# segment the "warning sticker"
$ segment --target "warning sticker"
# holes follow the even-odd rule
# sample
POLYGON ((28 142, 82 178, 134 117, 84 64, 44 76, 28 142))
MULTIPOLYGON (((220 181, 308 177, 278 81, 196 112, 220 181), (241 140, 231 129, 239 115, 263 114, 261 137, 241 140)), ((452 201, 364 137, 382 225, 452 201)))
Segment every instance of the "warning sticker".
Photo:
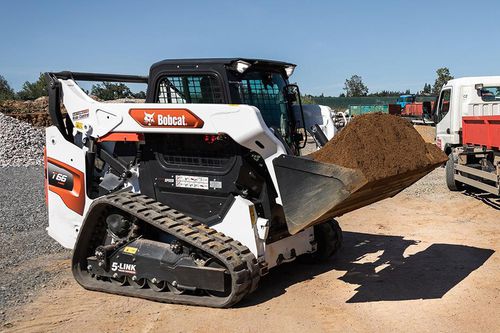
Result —
POLYGON ((175 178, 175 187, 188 188, 201 189, 208 190, 209 186, 209 178, 207 177, 198 176, 176 175, 175 178))
POLYGON ((87 109, 79 111, 73 113, 72 116, 73 121, 75 121, 85 119, 89 117, 89 110, 87 109))
POLYGON ((210 188, 217 189, 222 189, 222 183, 221 181, 213 180, 214 181, 210 181, 210 188))
POLYGON ((134 254, 136 254, 138 249, 138 248, 133 247, 129 246, 126 246, 123 251, 123 253, 134 254))

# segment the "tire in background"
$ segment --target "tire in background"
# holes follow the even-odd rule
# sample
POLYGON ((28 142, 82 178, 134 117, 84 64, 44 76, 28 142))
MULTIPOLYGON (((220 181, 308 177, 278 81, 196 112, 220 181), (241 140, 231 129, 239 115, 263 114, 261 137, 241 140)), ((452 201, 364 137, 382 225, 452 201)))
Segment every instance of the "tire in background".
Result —
POLYGON ((341 248, 343 239, 341 228, 336 220, 332 220, 327 222, 320 224, 314 226, 314 233, 317 244, 317 251, 313 253, 300 256, 300 262, 310 264, 321 263, 326 261, 332 257, 341 248))
POLYGON ((451 152, 449 155, 448 161, 447 161, 445 166, 446 178, 446 182, 447 186, 450 191, 460 191, 464 189, 463 183, 460 182, 455 180, 455 169, 454 164, 453 155, 451 152))

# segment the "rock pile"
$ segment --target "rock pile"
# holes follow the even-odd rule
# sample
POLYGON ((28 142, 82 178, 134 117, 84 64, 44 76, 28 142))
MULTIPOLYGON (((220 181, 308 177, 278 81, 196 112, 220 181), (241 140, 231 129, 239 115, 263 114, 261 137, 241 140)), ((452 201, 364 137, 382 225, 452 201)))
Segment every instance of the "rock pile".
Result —
POLYGON ((36 128, 27 123, 5 115, 0 112, 0 167, 11 166, 30 166, 43 164, 43 147, 45 143, 45 132, 43 128, 36 128))

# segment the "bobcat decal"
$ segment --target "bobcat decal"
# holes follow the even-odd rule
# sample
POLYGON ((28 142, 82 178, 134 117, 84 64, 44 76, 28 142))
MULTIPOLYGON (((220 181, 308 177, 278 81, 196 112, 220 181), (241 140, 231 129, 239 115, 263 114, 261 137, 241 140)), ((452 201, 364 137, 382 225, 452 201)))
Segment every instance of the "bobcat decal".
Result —
POLYGON ((154 117, 155 113, 148 113, 144 112, 144 122, 149 126, 150 126, 155 123, 154 117))
POLYGON ((195 114, 189 110, 184 108, 170 108, 166 109, 158 108, 151 109, 145 108, 129 109, 129 115, 141 126, 147 128, 201 128, 204 126, 204 122, 195 114))

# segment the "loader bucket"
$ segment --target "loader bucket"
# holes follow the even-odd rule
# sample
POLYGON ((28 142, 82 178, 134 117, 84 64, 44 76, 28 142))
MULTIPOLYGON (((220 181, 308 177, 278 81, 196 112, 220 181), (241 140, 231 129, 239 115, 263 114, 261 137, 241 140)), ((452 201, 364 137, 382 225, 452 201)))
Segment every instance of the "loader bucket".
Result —
POLYGON ((323 163, 304 157, 299 157, 287 155, 282 155, 273 160, 273 161, 285 216, 289 232, 295 234, 306 228, 370 204, 395 195, 421 178, 442 163, 433 164, 419 170, 415 170, 374 181, 368 182, 361 171, 347 168, 334 164, 323 163))

